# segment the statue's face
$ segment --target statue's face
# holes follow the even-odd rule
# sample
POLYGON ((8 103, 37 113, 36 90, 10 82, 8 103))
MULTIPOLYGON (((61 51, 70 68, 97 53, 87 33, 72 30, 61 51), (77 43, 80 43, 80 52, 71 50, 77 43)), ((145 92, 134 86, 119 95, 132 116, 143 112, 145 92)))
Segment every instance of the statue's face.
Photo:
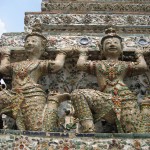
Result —
POLYGON ((30 36, 26 39, 25 43, 25 47, 27 52, 34 55, 41 54, 42 52, 42 47, 43 49, 42 45, 42 41, 40 37, 36 36, 30 36))
POLYGON ((110 55, 115 55, 120 56, 120 55, 122 52, 122 45, 119 39, 114 37, 106 39, 105 40, 103 44, 103 51, 105 56, 110 55))

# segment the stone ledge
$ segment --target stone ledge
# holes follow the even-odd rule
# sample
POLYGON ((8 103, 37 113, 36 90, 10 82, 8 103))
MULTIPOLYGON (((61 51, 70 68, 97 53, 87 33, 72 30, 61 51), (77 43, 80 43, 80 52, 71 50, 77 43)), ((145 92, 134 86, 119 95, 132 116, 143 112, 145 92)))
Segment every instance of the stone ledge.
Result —
MULTIPOLYGON (((53 35, 49 33, 45 33, 46 38, 47 36, 48 42, 46 50, 47 55, 43 56, 43 59, 51 59, 51 57, 55 56, 59 49, 61 49, 62 45, 62 42, 64 47, 68 47, 72 46, 72 47, 76 46, 81 47, 87 47, 89 50, 89 55, 90 53, 92 59, 98 59, 99 54, 100 50, 98 43, 101 41, 101 37, 105 34, 102 34, 104 32, 98 33, 98 35, 94 36, 90 35, 60 35, 60 33, 57 35, 53 35)), ((124 44, 124 48, 123 53, 124 59, 128 61, 128 56, 130 55, 130 59, 129 60, 131 60, 131 55, 134 62, 134 52, 137 48, 138 47, 142 47, 142 49, 149 49, 150 45, 150 38, 149 34, 137 34, 131 35, 121 34, 119 35, 123 38, 124 44)), ((11 55, 12 61, 20 61, 24 58, 25 53, 24 48, 24 39, 26 34, 20 33, 6 33, 2 35, 1 42, 0 44, 4 46, 9 46, 11 50, 11 55)))
POLYGON ((0 150, 10 150, 15 149, 13 150, 22 149, 35 149, 44 150, 42 149, 49 150, 105 150, 118 149, 125 150, 130 149, 128 150, 143 149, 149 149, 150 134, 149 133, 141 134, 132 134, 114 133, 116 134, 110 133, 98 133, 86 134, 80 133, 82 134, 77 134, 70 132, 65 133, 63 132, 51 133, 53 132, 43 132, 27 131, 7 130, 0 130, 0 150))
MULTIPOLYGON (((104 36, 103 31, 102 33, 98 33, 98 35, 97 36, 87 35, 83 34, 85 35, 53 35, 50 33, 43 34, 47 37, 48 41, 47 48, 48 51, 54 51, 60 49, 62 46, 62 42, 64 46, 77 46, 90 47, 88 48, 92 51, 99 51, 98 43, 100 42, 102 37, 104 36)), ((150 46, 150 36, 147 32, 147 34, 136 34, 132 35, 128 34, 121 34, 119 35, 123 38, 124 44, 124 48, 126 47, 133 50, 138 47, 149 48, 150 46)), ((10 46, 12 49, 13 50, 19 51, 19 49, 24 50, 23 45, 24 47, 24 39, 27 33, 4 33, 1 38, 1 45, 6 46, 10 46)))
POLYGON ((150 134, 148 133, 83 133, 67 132, 51 132, 35 131, 28 131, 14 130, 10 130, 0 129, 0 135, 6 135, 10 134, 15 135, 23 135, 34 136, 51 137, 65 137, 67 138, 72 136, 75 137, 80 138, 85 137, 102 138, 119 138, 128 139, 126 138, 131 139, 150 139, 150 134))
POLYGON ((42 2, 47 2, 51 3, 58 2, 71 2, 69 1, 76 2, 83 2, 81 1, 88 2, 126 2, 137 3, 141 3, 145 2, 143 3, 147 2, 148 4, 149 0, 42 0, 42 2))
MULTIPOLYGON (((95 30, 98 30, 103 28, 104 29, 109 26, 113 26, 117 28, 125 28, 124 30, 125 32, 128 28, 132 29, 132 31, 137 28, 142 29, 141 33, 145 33, 144 30, 150 29, 150 26, 149 15, 136 15, 130 14, 132 15, 120 14, 113 14, 109 13, 105 14, 106 13, 90 14, 51 14, 47 13, 43 14, 37 14, 29 13, 25 15, 25 32, 31 32, 32 28, 32 27, 37 21, 42 23, 42 25, 46 32, 50 30, 68 30, 70 33, 72 29, 73 30, 77 30, 82 32, 85 30, 91 30, 92 33, 94 29, 95 30)), ((137 32, 136 30, 134 33, 137 32)))
POLYGON ((136 3, 118 2, 108 2, 90 1, 87 2, 83 1, 71 1, 67 2, 55 2, 51 3, 47 2, 42 2, 42 3, 41 7, 42 11, 48 11, 52 12, 55 11, 59 11, 63 13, 68 12, 68 13, 75 12, 88 12, 105 11, 106 13, 109 12, 114 12, 135 13, 135 12, 142 13, 149 13, 150 9, 150 4, 148 3, 136 3))

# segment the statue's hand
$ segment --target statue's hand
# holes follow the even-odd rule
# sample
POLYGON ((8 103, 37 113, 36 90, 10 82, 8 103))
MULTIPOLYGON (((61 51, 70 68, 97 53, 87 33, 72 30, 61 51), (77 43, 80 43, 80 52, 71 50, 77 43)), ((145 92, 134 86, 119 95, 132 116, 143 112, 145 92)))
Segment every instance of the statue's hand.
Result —
POLYGON ((0 51, 1 55, 10 55, 10 50, 8 46, 4 46, 0 48, 0 51))
POLYGON ((71 47, 66 47, 58 49, 59 53, 63 53, 67 55, 69 55, 73 53, 74 51, 73 47, 69 46, 71 47))
POLYGON ((143 54, 146 55, 150 54, 150 47, 147 48, 143 50, 143 54))
POLYGON ((71 47, 67 47, 59 49, 57 50, 61 53, 63 53, 67 55, 80 54, 84 54, 82 53, 87 54, 88 52, 88 48, 87 47, 85 48, 77 46, 69 46, 71 47))
POLYGON ((142 56, 142 57, 150 54, 150 49, 146 49, 142 50, 144 49, 140 50, 142 49, 138 49, 135 51, 135 55, 137 59, 138 58, 142 56))
POLYGON ((78 50, 79 54, 83 55, 81 54, 87 54, 89 51, 87 47, 86 48, 80 47, 78 50))
POLYGON ((136 56, 143 55, 144 54, 144 50, 138 49, 136 51, 135 49, 135 54, 136 56))

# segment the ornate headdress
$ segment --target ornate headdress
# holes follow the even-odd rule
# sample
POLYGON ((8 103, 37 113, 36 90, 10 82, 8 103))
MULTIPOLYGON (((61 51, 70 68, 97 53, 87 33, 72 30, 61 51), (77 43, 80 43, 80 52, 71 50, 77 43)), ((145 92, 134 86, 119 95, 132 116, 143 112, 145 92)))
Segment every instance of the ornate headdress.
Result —
POLYGON ((118 38, 122 43, 122 38, 118 35, 116 33, 115 29, 111 27, 111 28, 106 29, 105 32, 106 35, 101 39, 101 45, 103 45, 103 43, 106 39, 116 37, 114 38, 118 38))
POLYGON ((36 22, 32 27, 32 32, 26 35, 25 40, 30 36, 35 36, 33 35, 41 37, 42 39, 47 41, 47 39, 42 33, 42 26, 40 22, 36 22))

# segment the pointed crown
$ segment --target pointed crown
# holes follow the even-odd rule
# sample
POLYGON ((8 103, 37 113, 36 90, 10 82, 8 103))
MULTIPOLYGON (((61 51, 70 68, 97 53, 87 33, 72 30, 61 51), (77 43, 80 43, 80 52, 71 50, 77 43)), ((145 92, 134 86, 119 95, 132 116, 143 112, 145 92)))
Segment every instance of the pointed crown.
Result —
POLYGON ((42 26, 40 22, 36 22, 32 27, 32 32, 26 35, 25 40, 29 37, 31 36, 35 36, 33 35, 41 37, 43 40, 47 40, 47 39, 42 33, 42 26))
POLYGON ((103 45, 104 41, 109 38, 113 38, 114 37, 119 39, 120 41, 121 42, 122 42, 122 38, 118 35, 116 34, 116 30, 115 29, 111 27, 111 28, 106 29, 105 32, 106 35, 101 39, 101 45, 103 45))

